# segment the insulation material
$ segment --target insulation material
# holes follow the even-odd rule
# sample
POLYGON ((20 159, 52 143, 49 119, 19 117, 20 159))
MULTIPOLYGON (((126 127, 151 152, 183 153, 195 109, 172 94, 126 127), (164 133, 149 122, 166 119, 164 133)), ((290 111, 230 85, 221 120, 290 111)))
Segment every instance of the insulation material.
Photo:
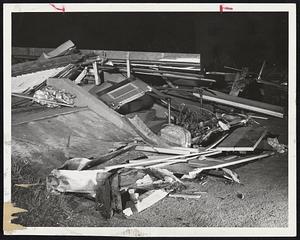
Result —
POLYGON ((57 107, 58 105, 59 104, 51 103, 42 100, 48 100, 60 103, 64 103, 66 104, 73 105, 74 104, 74 100, 76 97, 75 95, 68 93, 63 89, 61 90, 59 90, 51 86, 47 86, 42 89, 37 91, 34 93, 33 97, 36 98, 34 101, 42 105, 46 105, 49 107, 57 107))

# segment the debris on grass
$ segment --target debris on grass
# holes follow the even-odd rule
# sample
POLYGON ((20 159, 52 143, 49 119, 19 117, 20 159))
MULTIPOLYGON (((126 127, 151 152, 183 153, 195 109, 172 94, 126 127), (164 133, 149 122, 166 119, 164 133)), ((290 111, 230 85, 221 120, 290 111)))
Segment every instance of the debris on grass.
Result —
MULTIPOLYGON (((240 74, 236 74, 235 82, 229 87, 230 93, 217 91, 213 86, 218 80, 208 78, 198 62, 160 59, 151 59, 151 55, 145 59, 111 58, 104 55, 86 55, 75 62, 71 61, 55 77, 60 81, 52 81, 54 86, 31 86, 34 91, 33 97, 24 96, 48 107, 67 106, 87 106, 104 118, 118 124, 120 131, 126 129, 131 135, 132 139, 119 148, 96 157, 72 157, 52 171, 47 177, 45 185, 49 193, 54 193, 59 197, 68 193, 79 194, 93 199, 96 208, 104 218, 108 219, 119 213, 129 216, 147 209, 167 196, 175 198, 198 199, 207 192, 184 193, 187 187, 184 181, 196 179, 201 187, 207 183, 207 176, 213 176, 212 171, 219 170, 223 172, 214 176, 228 179, 232 182, 240 183, 239 175, 228 167, 271 156, 273 152, 260 149, 260 142, 265 141, 281 154, 287 151, 287 146, 279 143, 277 138, 265 138, 267 129, 254 119, 266 118, 250 114, 253 112, 283 118, 283 108, 260 101, 247 99, 247 86, 261 79, 261 75, 253 77, 248 68, 243 68, 240 74), (122 158, 122 154, 138 150, 144 154, 144 159, 128 159, 116 164, 111 161, 117 157, 122 158), (158 81, 158 85, 151 83, 146 79, 147 74, 158 81), (192 83, 197 82, 197 87, 192 87, 188 84, 178 84, 182 81, 192 83), (65 84, 66 89, 59 88, 60 84, 65 84), (76 103, 75 98, 81 103, 76 103)), ((58 66, 63 58, 54 56, 74 54, 75 44, 68 42, 57 50, 43 55, 43 61, 51 63, 57 59, 58 66)), ((35 184, 21 181, 14 186, 35 186, 35 184)), ((106 133, 101 136, 94 136, 100 141, 105 141, 106 133)), ((77 128, 84 128, 84 122, 79 122, 77 128)), ((238 193, 237 197, 244 200, 244 194, 238 193)), ((87 129, 88 134, 94 135, 91 129, 87 129)), ((24 67, 30 68, 30 63, 26 63, 24 67)), ((95 128, 103 123, 97 121, 95 128)), ((118 136, 113 136, 112 139, 118 140, 118 136)))

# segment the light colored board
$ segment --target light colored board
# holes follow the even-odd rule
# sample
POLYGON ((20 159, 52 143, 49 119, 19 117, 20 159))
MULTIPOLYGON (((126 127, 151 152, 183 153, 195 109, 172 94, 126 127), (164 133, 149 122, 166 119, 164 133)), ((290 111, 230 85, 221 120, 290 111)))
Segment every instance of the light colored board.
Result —
POLYGON ((148 146, 138 145, 140 146, 136 146, 135 150, 138 151, 142 151, 158 153, 168 154, 183 155, 193 153, 187 149, 188 150, 180 149, 165 148, 157 147, 148 146))
POLYGON ((201 163, 197 164, 197 168, 196 168, 192 171, 182 177, 183 178, 195 178, 197 174, 198 174, 204 170, 222 168, 243 163, 247 162, 252 161, 270 156, 274 154, 273 152, 269 152, 258 155, 253 155, 249 157, 239 158, 228 159, 224 159, 223 162, 219 162, 213 161, 208 159, 208 160, 201 161, 201 163))
MULTIPOLYGON (((131 60, 158 60, 163 59, 170 60, 178 58, 182 61, 186 61, 189 59, 195 59, 194 61, 200 64, 200 54, 182 53, 172 53, 156 52, 152 52, 124 51, 102 50, 81 49, 80 51, 84 54, 94 54, 102 56, 106 56, 108 58, 126 59, 129 53, 131 60)), ((54 50, 54 48, 32 48, 12 47, 12 55, 16 57, 21 56, 27 56, 34 57, 38 58, 44 52, 49 52, 54 50)))
MULTIPOLYGON (((203 96, 203 100, 209 101, 234 107, 241 108, 247 110, 261 113, 281 118, 283 118, 283 111, 284 111, 282 107, 269 104, 252 100, 234 96, 231 96, 227 94, 212 90, 209 90, 214 93, 207 92, 209 91, 204 91, 203 96)), ((198 93, 193 93, 193 95, 199 98, 200 97, 198 93)))
POLYGON ((60 67, 58 68, 53 68, 46 70, 39 71, 32 73, 25 74, 13 77, 12 76, 11 83, 11 92, 14 93, 23 93, 27 91, 32 90, 34 87, 39 85, 45 81, 50 77, 54 76, 61 71, 65 67, 60 67))

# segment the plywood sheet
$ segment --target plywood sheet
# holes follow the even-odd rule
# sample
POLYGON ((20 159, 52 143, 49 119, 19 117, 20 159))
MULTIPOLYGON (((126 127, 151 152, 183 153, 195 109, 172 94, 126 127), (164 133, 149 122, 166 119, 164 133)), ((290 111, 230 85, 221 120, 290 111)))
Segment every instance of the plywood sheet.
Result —
POLYGON ((243 128, 238 128, 235 130, 219 144, 215 147, 215 149, 223 151, 253 151, 257 146, 263 138, 266 135, 267 131, 264 127, 241 127, 243 128))

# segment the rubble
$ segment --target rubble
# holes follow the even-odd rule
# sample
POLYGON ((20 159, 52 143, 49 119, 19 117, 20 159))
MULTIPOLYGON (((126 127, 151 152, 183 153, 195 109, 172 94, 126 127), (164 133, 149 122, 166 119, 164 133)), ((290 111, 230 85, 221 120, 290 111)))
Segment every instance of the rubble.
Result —
MULTIPOLYGON (((265 141, 280 153, 286 152, 287 147, 279 143, 277 138, 266 138, 268 131, 265 126, 259 126, 255 119, 267 119, 263 116, 254 116, 252 112, 280 118, 284 117, 283 107, 241 97, 241 95, 251 82, 261 82, 265 61, 257 77, 249 76, 250 72, 246 67, 238 71, 230 88, 230 92, 223 92, 214 89, 214 84, 218 81, 209 74, 223 73, 202 71, 199 58, 189 57, 159 57, 151 54, 145 59, 134 59, 134 53, 111 57, 104 53, 84 54, 79 51, 72 42, 68 41, 49 53, 45 53, 36 61, 23 63, 24 73, 32 72, 32 80, 26 83, 26 88, 19 87, 11 96, 29 99, 36 103, 50 107, 65 106, 87 107, 119 128, 131 134, 135 140, 130 139, 120 147, 95 158, 83 157, 76 157, 69 159, 52 171, 47 178, 47 190, 54 193, 64 193, 85 194, 94 199, 98 210, 107 220, 114 215, 123 213, 127 217, 140 212, 158 202, 167 196, 176 198, 199 199, 203 193, 185 193, 180 191, 185 188, 185 181, 207 175, 213 170, 221 170, 223 177, 237 184, 241 183, 238 174, 227 167, 244 163, 271 156, 275 152, 259 148, 260 144, 265 141), (111 164, 111 160, 125 153, 134 151, 144 153, 145 159, 127 159, 117 164, 111 164), (44 77, 38 76, 39 80, 34 79, 34 75, 39 69, 44 71, 44 77), (48 72, 47 68, 59 67, 59 71, 48 72), (149 81, 149 76, 159 82, 159 84, 149 81)), ((22 76, 22 62, 12 68, 13 82, 19 80, 17 75, 22 76)), ((244 194, 237 194, 238 198, 243 199, 244 194)))

